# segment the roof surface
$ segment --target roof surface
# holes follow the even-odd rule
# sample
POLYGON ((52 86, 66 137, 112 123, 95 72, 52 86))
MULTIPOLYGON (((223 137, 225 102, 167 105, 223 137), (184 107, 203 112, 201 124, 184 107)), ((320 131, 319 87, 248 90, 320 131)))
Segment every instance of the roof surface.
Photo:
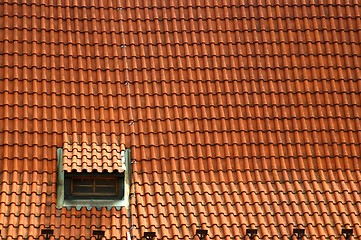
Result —
POLYGON ((64 141, 64 145, 62 147, 62 157, 63 171, 70 172, 119 172, 123 172, 125 169, 125 158, 124 153, 125 147, 120 145, 116 139, 103 136, 71 136, 64 141))
POLYGON ((339 239, 342 228, 353 228, 355 240, 361 236, 360 157, 361 127, 361 76, 360 72, 361 8, 357 1, 238 1, 229 0, 165 1, 18 1, 2 0, 0 8, 0 78, 0 156, 1 184, 0 207, 0 225, 2 238, 38 238, 41 228, 54 228, 56 237, 90 238, 92 229, 104 229, 107 237, 140 239, 144 231, 155 231, 159 239, 191 239, 198 228, 208 229, 207 239, 243 239, 247 227, 257 228, 259 239, 288 239, 294 227, 305 228, 308 239, 339 239), (56 209, 56 148, 71 145, 73 136, 99 136, 112 142, 101 141, 97 145, 115 145, 131 149, 133 168, 130 201, 130 209, 56 209))

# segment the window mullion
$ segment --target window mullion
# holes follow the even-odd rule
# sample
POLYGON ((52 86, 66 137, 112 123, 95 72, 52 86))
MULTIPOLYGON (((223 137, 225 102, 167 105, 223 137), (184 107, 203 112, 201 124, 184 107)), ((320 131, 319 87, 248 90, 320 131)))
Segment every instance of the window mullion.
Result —
POLYGON ((93 192, 95 195, 96 191, 96 179, 93 179, 93 192))

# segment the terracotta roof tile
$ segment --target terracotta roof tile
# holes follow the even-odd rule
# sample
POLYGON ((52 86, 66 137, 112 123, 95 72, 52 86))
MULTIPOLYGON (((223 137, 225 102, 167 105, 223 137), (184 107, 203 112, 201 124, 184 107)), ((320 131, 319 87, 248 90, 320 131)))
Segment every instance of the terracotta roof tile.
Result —
POLYGON ((47 2, 38 0, 30 2, 2 1, 0 9, 1 80, 0 89, 0 155, 1 163, 0 222, 3 238, 37 239, 41 228, 53 228, 60 239, 74 238, 89 239, 93 229, 105 229, 107 238, 141 238, 144 231, 155 231, 158 238, 191 239, 199 226, 209 230, 208 239, 242 239, 248 227, 257 228, 261 239, 287 239, 295 226, 305 228, 309 239, 337 239, 343 227, 353 228, 355 240, 361 235, 360 223, 361 201, 359 196, 360 180, 359 148, 361 136, 360 113, 360 43, 361 35, 360 6, 357 1, 334 2, 328 1, 184 1, 70 1, 47 2), (133 172, 130 209, 56 209, 56 150, 59 146, 64 148, 66 170, 122 171, 121 153, 126 147, 132 150, 133 172), (87 150, 90 145, 97 154, 87 150), (87 160, 78 161, 88 155, 87 160))
POLYGON ((63 170, 67 172, 84 172, 82 171, 91 172, 95 171, 98 172, 123 172, 125 169, 125 158, 124 153, 125 147, 121 145, 113 138, 112 140, 110 136, 97 136, 95 137, 91 136, 85 137, 79 136, 68 137, 68 141, 65 141, 63 148, 63 170))

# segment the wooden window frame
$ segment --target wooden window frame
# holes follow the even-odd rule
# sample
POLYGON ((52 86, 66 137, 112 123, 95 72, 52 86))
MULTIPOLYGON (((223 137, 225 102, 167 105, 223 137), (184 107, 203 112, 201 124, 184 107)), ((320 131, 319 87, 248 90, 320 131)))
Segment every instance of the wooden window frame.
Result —
POLYGON ((71 195, 76 196, 117 196, 119 193, 119 187, 118 189, 119 182, 117 177, 97 176, 99 177, 87 176, 75 176, 71 178, 71 195), (92 188, 92 192, 75 192, 75 188, 78 187, 82 187, 80 186, 92 188), (101 192, 97 191, 97 189, 103 187, 108 187, 108 189, 110 185, 112 187, 114 191, 112 192, 101 192), (101 184, 97 184, 97 180, 111 180, 115 183, 111 185, 101 184), (75 180, 81 180, 79 181, 86 180, 90 180, 92 184, 84 184, 82 185, 75 182, 75 180))
MULTIPOLYGON (((65 175, 65 199, 79 199, 83 200, 92 199, 102 199, 106 200, 113 199, 122 199, 124 196, 124 174, 120 173, 69 173, 65 175), (93 180, 92 186, 93 190, 97 186, 95 182, 98 180, 113 179, 115 180, 115 185, 113 193, 92 192, 86 192, 82 193, 78 192, 74 192, 74 180, 78 179, 88 179, 93 180)), ((91 186, 89 185, 83 185, 86 186, 91 186)))

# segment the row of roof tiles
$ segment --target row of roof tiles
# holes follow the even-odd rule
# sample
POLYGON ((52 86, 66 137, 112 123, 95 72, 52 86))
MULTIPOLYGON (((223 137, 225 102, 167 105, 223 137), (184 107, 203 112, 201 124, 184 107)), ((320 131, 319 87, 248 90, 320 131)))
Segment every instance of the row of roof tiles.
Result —
MULTIPOLYGON (((101 100, 107 109, 111 107, 115 109, 122 106, 111 106, 107 100, 101 97, 122 97, 139 95, 139 97, 158 97, 162 96, 161 100, 166 97, 183 96, 188 98, 183 101, 189 101, 188 97, 195 96, 207 96, 211 97, 216 94, 221 94, 226 96, 245 97, 258 96, 262 94, 266 96, 272 95, 277 97, 290 98, 296 94, 322 94, 327 96, 325 100, 331 97, 326 94, 344 94, 345 97, 361 91, 361 87, 357 79, 346 79, 341 76, 335 80, 335 76, 327 81, 324 79, 259 79, 234 79, 220 80, 200 79, 198 80, 186 79, 160 79, 146 78, 136 82, 119 82, 105 81, 101 82, 86 80, 52 80, 42 81, 24 78, 4 79, 1 93, 5 94, 10 93, 15 95, 6 95, 9 99, 2 97, 1 104, 12 104, 15 98, 21 96, 16 94, 26 94, 21 97, 28 97, 30 102, 30 96, 39 97, 49 97, 46 95, 54 95, 57 97, 63 95, 64 99, 63 105, 69 107, 76 106, 80 99, 71 97, 79 96, 87 100, 93 96, 92 103, 97 104, 101 100), (131 92, 123 86, 128 85, 133 86, 131 92), (69 88, 73 88, 72 92, 69 88)), ((301 99, 297 99, 306 105, 309 102, 321 102, 322 99, 301 99)), ((272 103, 261 98, 258 102, 265 104, 273 104, 278 99, 276 98, 272 103)), ((226 100, 234 101, 238 99, 231 98, 226 100)), ((223 102, 225 106, 229 102, 223 102)), ((44 104, 42 101, 37 104, 44 104)), ((341 105, 344 102, 339 101, 341 105)), ((155 107, 151 105, 148 107, 155 107)), ((94 106, 98 108, 101 106, 94 106)))
POLYGON ((143 10, 146 10, 154 8, 164 8, 168 9, 174 7, 184 7, 192 9, 215 8, 231 8, 238 7, 253 8, 253 9, 274 7, 278 8, 297 7, 316 7, 315 9, 319 8, 336 7, 342 7, 340 8, 359 6, 357 0, 353 0, 344 2, 338 1, 337 2, 327 1, 318 2, 313 0, 305 0, 300 2, 292 0, 278 1, 273 2, 266 0, 246 0, 238 2, 231 0, 199 0, 195 3, 190 0, 181 0, 172 2, 162 1, 161 2, 152 0, 140 1, 141 0, 133 1, 127 0, 123 2, 118 2, 110 0, 99 2, 94 0, 90 1, 80 0, 70 2, 66 0, 62 0, 57 2, 49 2, 42 0, 34 0, 31 2, 19 2, 6 0, 3 4, 16 5, 23 5, 28 7, 35 6, 51 7, 55 6, 76 8, 97 9, 119 9, 119 5, 123 4, 122 9, 133 8, 139 8, 143 10))
MULTIPOLYGON (((196 104, 188 106, 181 106, 175 107, 179 115, 178 120, 194 120, 198 119, 199 122, 209 119, 219 120, 226 119, 232 121, 227 125, 239 125, 256 124, 258 119, 269 120, 271 125, 281 125, 287 123, 292 124, 291 120, 302 120, 309 121, 313 119, 323 120, 312 128, 319 131, 328 130, 333 130, 338 131, 343 130, 347 130, 358 122, 345 123, 345 125, 332 126, 332 122, 337 121, 337 119, 353 119, 358 120, 359 114, 352 111, 361 105, 356 102, 352 102, 347 104, 307 104, 306 106, 302 104, 293 104, 289 107, 302 108, 292 116, 291 111, 286 109, 282 116, 275 114, 276 110, 283 110, 287 106, 286 104, 278 105, 272 105, 246 104, 235 106, 223 106, 220 110, 217 105, 203 106, 196 104), (344 109, 336 111, 331 109, 327 110, 319 109, 332 106, 342 107, 344 109), (191 110, 194 109, 198 110, 198 113, 188 114, 181 113, 182 110, 191 110), (237 112, 242 108, 246 108, 244 112, 237 112), (284 123, 276 122, 279 120, 284 120, 284 123), (228 112, 235 111, 235 113, 228 112)), ((44 110, 44 115, 37 114, 15 113, 8 111, 1 115, 6 119, 17 120, 8 124, 19 130, 24 127, 16 121, 43 121, 52 122, 57 125, 66 124, 72 122, 79 124, 89 125, 89 123, 108 122, 126 122, 129 120, 120 118, 125 109, 113 109, 114 112, 109 113, 107 109, 103 107, 97 108, 91 107, 87 108, 83 107, 55 107, 49 109, 40 106, 17 104, 11 106, 16 110, 22 107, 29 109, 44 110), (84 114, 89 112, 92 114, 100 114, 100 116, 114 116, 113 120, 104 120, 98 116, 92 117, 84 114), (56 117, 63 114, 70 117, 79 117, 83 121, 60 119, 56 117), (75 110, 80 111, 84 111, 84 113, 71 113, 75 110)), ((140 122, 163 122, 169 120, 176 120, 172 116, 165 113, 157 116, 153 111, 163 111, 169 110, 169 106, 151 107, 144 106, 144 107, 139 106, 136 108, 130 109, 140 122)), ((215 126, 209 127, 205 126, 205 129, 209 131, 216 130, 221 122, 215 126)), ((291 128, 286 128, 285 131, 300 131, 298 127, 296 126, 291 128)), ((28 131, 32 132, 31 128, 39 132, 34 124, 28 131)), ((260 131, 261 129, 256 128, 255 131, 260 131)), ((272 131, 264 129, 263 131, 272 131)), ((183 132, 187 130, 179 130, 183 132)))
MULTIPOLYGON (((2 29, 31 31, 35 30, 54 35, 60 34, 81 33, 85 33, 95 37, 95 39, 91 39, 78 36, 73 40, 78 40, 78 44, 97 43, 97 38, 102 39, 97 34, 103 33, 112 34, 106 37, 118 38, 114 35, 125 31, 125 33, 168 32, 168 33, 195 32, 201 33, 222 31, 223 33, 228 32, 264 32, 281 32, 292 31, 313 32, 311 31, 321 32, 326 30, 331 31, 342 31, 346 32, 359 30, 356 28, 360 25, 359 16, 339 16, 340 21, 336 22, 328 22, 326 17, 315 16, 312 18, 306 16, 293 18, 288 16, 267 19, 253 17, 233 18, 190 18, 188 19, 175 17, 162 19, 153 19, 158 24, 151 24, 142 21, 136 29, 128 28, 122 29, 120 20, 116 19, 100 21, 95 20, 95 15, 93 21, 87 17, 82 20, 77 19, 75 25, 66 25, 66 22, 73 18, 71 16, 63 17, 54 17, 46 16, 42 17, 36 16, 30 18, 26 21, 22 18, 16 16, 6 15, 1 26, 2 29), (174 21, 186 21, 181 29, 174 21), (229 27, 225 29, 220 26, 220 21, 224 21, 229 27), (323 20, 322 26, 317 26, 315 21, 323 20), (243 22, 245 19, 255 21, 255 23, 243 22), (98 25, 97 31, 93 29, 93 25, 98 25), (233 25, 236 21, 239 25, 233 25)), ((135 21, 134 17, 130 15, 128 20, 121 21, 135 21)), ((113 40, 111 43, 117 41, 113 40)))
MULTIPOLYGON (((27 53, 46 56, 52 55, 61 57, 65 56, 84 57, 84 56, 93 57, 99 56, 108 60, 121 55, 126 49, 128 58, 141 55, 148 56, 190 56, 199 54, 203 55, 206 54, 222 57, 216 52, 221 52, 224 56, 247 56, 268 55, 272 56, 283 55, 311 56, 315 54, 326 54, 337 55, 352 54, 352 50, 359 54, 358 44, 354 43, 360 38, 358 32, 359 26, 349 31, 336 31, 331 36, 325 33, 331 30, 302 32, 290 31, 281 32, 276 35, 274 31, 268 32, 240 32, 238 29, 233 32, 224 32, 220 31, 202 32, 193 31, 185 32, 153 31, 145 32, 117 34, 112 35, 105 33, 93 34, 91 35, 86 32, 49 32, 43 31, 41 35, 33 36, 33 31, 29 30, 23 30, 4 28, 5 37, 2 41, 7 47, 5 53, 8 51, 12 52, 27 53), (112 44, 112 42, 120 41, 123 37, 127 44, 112 44), (17 32, 21 37, 14 39, 10 31, 17 32), (55 38, 59 40, 55 42, 48 41, 55 38), (83 42, 84 37, 90 40, 88 42, 83 42), (179 47, 187 47, 181 52, 179 47), (13 47, 13 43, 17 43, 18 46, 13 47), (135 51, 137 46, 142 47, 135 51), (58 38, 59 35, 67 37, 58 38), (129 51, 125 46, 130 46, 129 51), (176 47, 175 51, 170 47, 176 47), (257 48, 250 47, 255 45, 257 48), (308 47, 303 50, 302 47, 308 47)), ((115 64, 112 61, 107 64, 115 64)), ((105 64, 101 62, 98 64, 105 64)))
MULTIPOLYGON (((140 63, 128 65, 133 70, 135 69, 140 70, 145 69, 158 71, 162 69, 163 71, 188 69, 193 70, 270 70, 279 70, 286 69, 303 71, 302 70, 326 69, 329 70, 360 69, 357 63, 361 60, 361 56, 355 55, 352 56, 344 55, 342 60, 339 59, 340 55, 328 55, 310 56, 306 59, 302 54, 298 59, 293 59, 295 55, 285 56, 257 56, 250 60, 251 54, 248 56, 230 57, 226 62, 220 57, 187 57, 178 59, 178 57, 166 57, 168 58, 158 57, 165 62, 161 63, 151 63, 155 57, 140 57, 144 61, 141 65, 140 63), (264 58, 263 62, 256 61, 264 58), (346 61, 350 64, 345 66, 346 61), (238 62, 244 62, 241 64, 238 62), (209 62, 205 65, 203 64, 209 62)), ((23 56, 18 60, 15 59, 11 62, 5 60, 4 67, 15 68, 22 68, 29 69, 30 73, 32 68, 44 68, 48 70, 57 69, 60 62, 66 60, 61 57, 57 58, 41 56, 37 57, 31 56, 23 56), (37 67, 42 63, 49 62, 51 59, 54 62, 45 64, 41 67, 37 67)), ((69 58, 69 63, 63 66, 63 71, 95 71, 99 69, 114 71, 121 69, 119 64, 110 62, 103 64, 92 63, 90 59, 69 58)))

